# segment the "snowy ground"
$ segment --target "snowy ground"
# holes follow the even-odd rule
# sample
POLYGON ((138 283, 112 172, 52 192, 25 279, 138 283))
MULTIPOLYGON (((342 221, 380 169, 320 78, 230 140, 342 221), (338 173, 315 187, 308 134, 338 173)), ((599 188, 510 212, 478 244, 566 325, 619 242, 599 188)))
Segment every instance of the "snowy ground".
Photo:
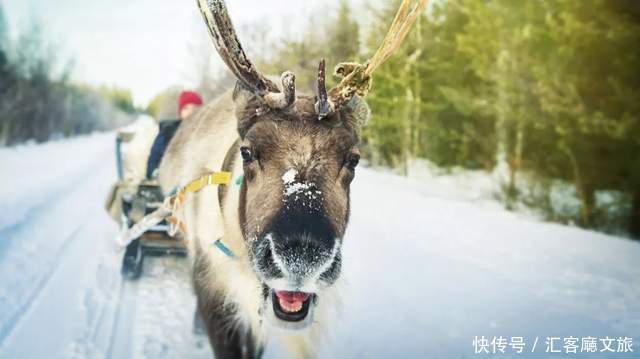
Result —
MULTIPOLYGON (((540 222, 502 210, 498 205, 451 180, 427 176, 422 180, 409 180, 386 173, 359 168, 352 190, 352 217, 344 249, 344 275, 346 282, 342 315, 321 351, 321 357, 395 358, 402 357, 454 358, 509 357, 640 357, 640 243, 573 228, 540 222), (597 355, 545 353, 545 337, 632 337, 635 353, 597 355), (473 337, 522 336, 526 342, 525 353, 518 355, 508 349, 501 355, 474 354, 473 337), (539 341, 533 355, 529 352, 537 336, 539 341)), ((121 254, 111 242, 118 230, 102 208, 107 190, 114 179, 113 134, 103 134, 59 142, 0 150, 0 199, 0 358, 210 358, 207 340, 191 333, 194 302, 185 260, 174 258, 154 258, 145 263, 145 275, 138 283, 122 282, 119 273, 121 254)), ((276 345, 267 349, 266 357, 280 357, 276 345)))

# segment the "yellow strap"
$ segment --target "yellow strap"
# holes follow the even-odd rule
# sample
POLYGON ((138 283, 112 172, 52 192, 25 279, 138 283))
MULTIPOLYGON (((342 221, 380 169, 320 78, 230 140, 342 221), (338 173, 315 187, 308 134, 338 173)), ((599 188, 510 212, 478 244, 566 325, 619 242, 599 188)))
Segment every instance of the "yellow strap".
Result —
POLYGON ((179 192, 189 193, 193 193, 197 192, 207 185, 213 185, 211 184, 220 185, 226 185, 230 182, 231 178, 231 172, 222 171, 218 172, 213 172, 192 181, 182 188, 179 192))
POLYGON ((188 183, 188 184, 179 190, 172 196, 165 199, 165 206, 171 209, 171 214, 168 218, 170 225, 170 235, 174 235, 179 229, 184 233, 186 232, 186 227, 179 213, 184 203, 186 193, 194 193, 199 191, 207 185, 227 185, 231 180, 231 172, 223 171, 212 172, 188 183))

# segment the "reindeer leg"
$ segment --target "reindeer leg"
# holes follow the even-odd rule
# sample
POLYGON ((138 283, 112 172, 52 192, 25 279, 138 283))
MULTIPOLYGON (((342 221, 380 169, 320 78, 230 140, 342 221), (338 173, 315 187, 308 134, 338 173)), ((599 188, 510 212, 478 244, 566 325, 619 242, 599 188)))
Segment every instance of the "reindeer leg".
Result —
POLYGON ((262 354, 262 348, 257 345, 256 341, 251 332, 246 330, 235 323, 235 312, 224 306, 221 297, 215 297, 203 298, 198 294, 198 309, 203 319, 208 334, 209 340, 214 352, 216 358, 259 358, 262 354))
POLYGON ((204 271, 208 266, 206 256, 197 249, 194 264, 193 283, 197 301, 197 308, 206 330, 216 359, 234 358, 258 358, 262 356, 263 349, 249 329, 238 324, 236 317, 236 309, 229 305, 224 303, 224 293, 214 291, 207 287, 207 282, 203 275, 204 271))

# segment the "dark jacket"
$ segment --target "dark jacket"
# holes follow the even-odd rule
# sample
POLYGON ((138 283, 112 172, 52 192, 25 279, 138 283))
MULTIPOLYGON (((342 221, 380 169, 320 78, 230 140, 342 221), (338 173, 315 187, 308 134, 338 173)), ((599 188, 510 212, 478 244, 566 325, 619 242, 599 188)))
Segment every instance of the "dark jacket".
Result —
POLYGON ((148 160, 146 177, 151 180, 154 172, 159 166, 165 151, 179 126, 181 122, 180 120, 168 120, 166 121, 162 121, 159 125, 159 132, 154 141, 148 160))

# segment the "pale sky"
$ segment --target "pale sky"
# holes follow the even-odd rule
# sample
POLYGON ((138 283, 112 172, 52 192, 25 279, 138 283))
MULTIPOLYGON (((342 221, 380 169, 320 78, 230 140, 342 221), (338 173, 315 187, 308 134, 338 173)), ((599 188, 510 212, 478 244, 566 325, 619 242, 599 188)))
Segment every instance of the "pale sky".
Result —
MULTIPOLYGON (((1 0, 14 37, 17 29, 27 29, 33 16, 41 21, 47 38, 60 46, 64 59, 73 57, 75 80, 93 84, 118 85, 132 90, 136 104, 145 105, 155 94, 171 85, 191 86, 194 79, 192 71, 197 62, 194 58, 194 48, 206 46, 208 51, 214 51, 194 0, 1 0)), ((339 0, 227 0, 230 14, 242 41, 244 29, 256 24, 267 25, 269 36, 274 38, 284 34, 296 34, 309 18, 311 11, 322 6, 332 15, 339 0)), ((246 49, 252 59, 259 56, 246 49)), ((216 57, 217 66, 222 66, 216 57)))

